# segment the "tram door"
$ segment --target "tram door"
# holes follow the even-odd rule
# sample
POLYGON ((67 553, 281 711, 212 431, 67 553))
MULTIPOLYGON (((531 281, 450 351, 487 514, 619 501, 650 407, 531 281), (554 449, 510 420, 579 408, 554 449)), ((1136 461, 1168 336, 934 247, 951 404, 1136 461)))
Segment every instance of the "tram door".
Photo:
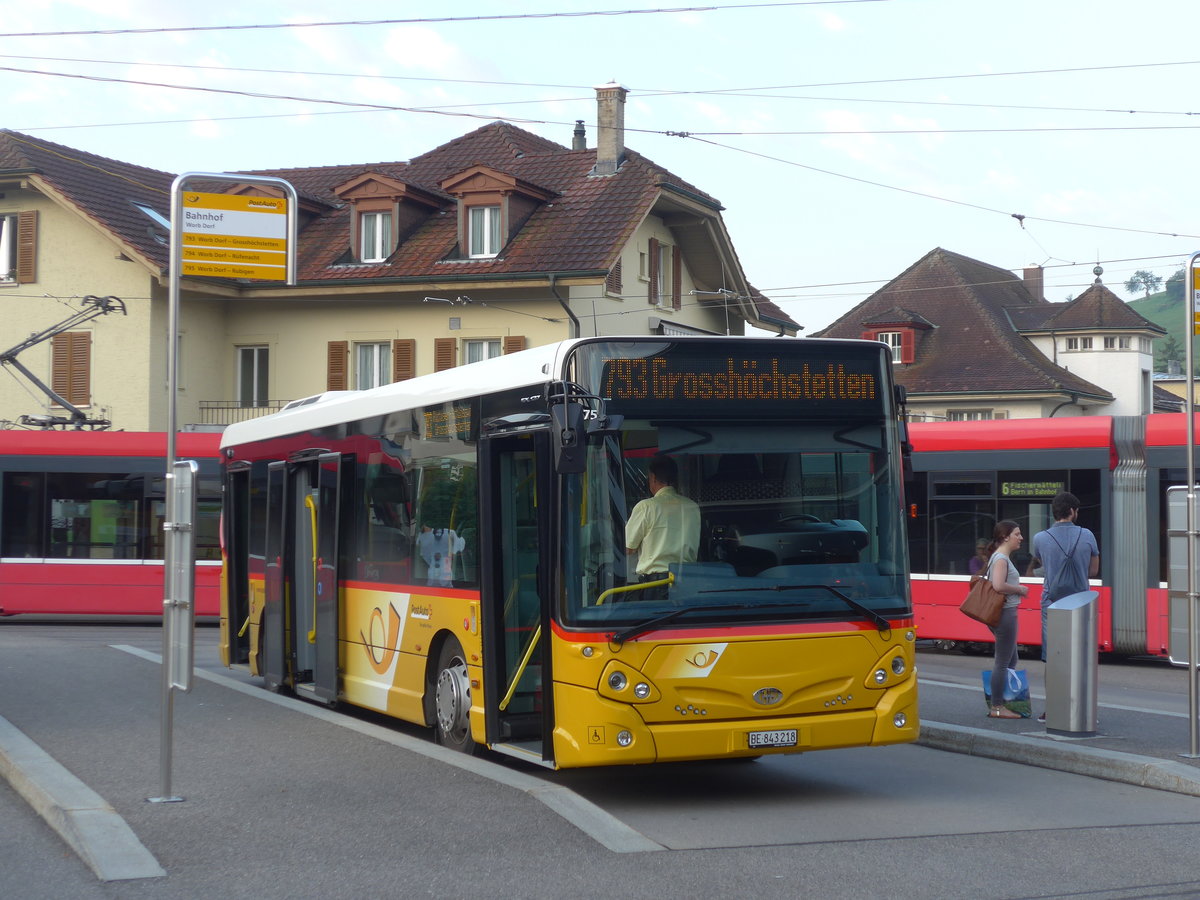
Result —
POLYGON ((338 683, 338 620, 339 521, 342 502, 343 458, 337 454, 322 454, 313 459, 269 465, 268 476, 265 607, 263 619, 264 679, 272 690, 288 683, 296 692, 328 704, 336 702, 338 683))
POLYGON ((549 434, 543 431, 484 438, 483 469, 484 514, 495 540, 483 542, 484 569, 483 632, 485 662, 485 696, 488 743, 496 750, 540 763, 553 761, 552 743, 545 738, 553 732, 552 683, 550 669, 549 578, 553 565, 550 529, 553 508, 549 434))

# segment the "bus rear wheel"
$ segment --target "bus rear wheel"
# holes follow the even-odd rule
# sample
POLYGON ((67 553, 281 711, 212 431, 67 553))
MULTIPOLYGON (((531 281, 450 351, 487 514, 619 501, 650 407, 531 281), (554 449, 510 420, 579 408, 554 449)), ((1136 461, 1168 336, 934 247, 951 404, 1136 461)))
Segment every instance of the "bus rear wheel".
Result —
POLYGON ((434 684, 435 740, 439 745, 470 754, 477 752, 478 746, 471 737, 469 716, 471 704, 471 691, 465 656, 458 641, 451 637, 443 644, 439 656, 434 684))

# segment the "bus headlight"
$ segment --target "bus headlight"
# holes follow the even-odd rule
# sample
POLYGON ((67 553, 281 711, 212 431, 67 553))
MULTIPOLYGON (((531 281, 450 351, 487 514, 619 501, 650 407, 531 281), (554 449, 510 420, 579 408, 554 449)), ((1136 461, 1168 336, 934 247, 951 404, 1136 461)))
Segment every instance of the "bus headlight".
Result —
POLYGON ((887 672, 882 668, 874 671, 874 679, 877 684, 884 684, 888 678, 887 672))
POLYGON ((598 687, 601 696, 622 703, 655 703, 662 699, 661 693, 652 680, 642 673, 625 663, 613 660, 609 663, 601 674, 598 687))
POLYGON ((907 723, 907 717, 905 713, 899 712, 894 715, 893 722, 894 726, 898 728, 904 728, 907 723))
POLYGON ((903 656, 897 656, 892 659, 891 668, 893 673, 898 676, 903 674, 906 670, 906 662, 903 656))
POLYGON ((620 747, 627 747, 631 745, 633 741, 633 736, 628 730, 623 730, 618 733, 616 738, 617 742, 620 747))

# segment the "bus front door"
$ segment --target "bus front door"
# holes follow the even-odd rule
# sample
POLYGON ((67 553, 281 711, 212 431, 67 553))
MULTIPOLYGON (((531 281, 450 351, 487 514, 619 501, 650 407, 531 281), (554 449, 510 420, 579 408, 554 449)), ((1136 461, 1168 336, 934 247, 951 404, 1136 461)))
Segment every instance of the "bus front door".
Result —
POLYGON ((264 675, 268 688, 289 684, 297 693, 330 705, 336 702, 338 687, 339 520, 342 503, 342 457, 337 454, 322 454, 315 459, 272 464, 268 470, 267 574, 263 629, 264 675))
POLYGON ((547 579, 552 568, 550 530, 552 488, 549 433, 539 431, 485 438, 482 473, 485 522, 494 539, 483 541, 483 626, 487 739, 492 749, 541 764, 553 765, 552 743, 545 738, 553 732, 548 596, 547 579))

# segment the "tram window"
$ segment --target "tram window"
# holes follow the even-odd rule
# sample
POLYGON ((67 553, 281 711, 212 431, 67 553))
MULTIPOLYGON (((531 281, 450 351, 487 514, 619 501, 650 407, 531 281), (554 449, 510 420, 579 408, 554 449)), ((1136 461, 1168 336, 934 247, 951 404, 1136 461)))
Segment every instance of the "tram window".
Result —
POLYGON ((0 522, 0 535, 3 539, 0 545, 0 556, 15 558, 39 558, 45 556, 45 506, 44 501, 45 473, 7 473, 4 477, 2 492, 3 501, 3 518, 0 522))
POLYGON ((934 484, 934 496, 992 496, 992 485, 990 481, 963 481, 945 482, 939 481, 934 484))
POLYGON ((141 557, 139 547, 142 536, 141 502, 143 493, 143 477, 109 474, 48 473, 46 495, 49 518, 49 544, 47 556, 52 558, 113 559, 133 559, 141 557))
POLYGON ((995 522, 994 501, 990 498, 983 500, 959 499, 939 499, 933 500, 931 517, 930 568, 931 573, 960 575, 969 574, 971 560, 975 556, 978 540, 991 540, 995 522))

